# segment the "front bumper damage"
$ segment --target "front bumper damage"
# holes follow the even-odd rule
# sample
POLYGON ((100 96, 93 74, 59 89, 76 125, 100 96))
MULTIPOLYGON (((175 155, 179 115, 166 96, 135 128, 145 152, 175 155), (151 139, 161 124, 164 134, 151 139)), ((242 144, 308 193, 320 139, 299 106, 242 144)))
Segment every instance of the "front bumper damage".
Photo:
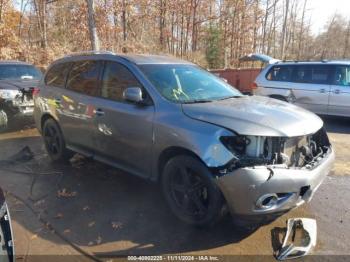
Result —
POLYGON ((1 90, 0 95, 0 130, 7 127, 9 122, 12 122, 13 119, 31 118, 33 116, 34 108, 34 103, 32 93, 33 89, 22 89, 18 90, 1 90))
POLYGON ((250 218, 253 220, 263 215, 268 215, 282 213, 301 205, 311 200, 315 192, 332 168, 335 157, 334 150, 330 147, 329 150, 317 164, 318 165, 311 169, 306 168, 288 167, 281 165, 257 166, 240 168, 217 178, 216 183, 221 190, 225 198, 230 211, 234 215, 239 215, 250 218))
POLYGON ((308 218, 292 218, 287 220, 287 228, 286 233, 284 237, 282 245, 276 257, 278 260, 282 260, 296 258, 304 256, 310 253, 316 245, 317 233, 317 225, 316 220, 308 218))

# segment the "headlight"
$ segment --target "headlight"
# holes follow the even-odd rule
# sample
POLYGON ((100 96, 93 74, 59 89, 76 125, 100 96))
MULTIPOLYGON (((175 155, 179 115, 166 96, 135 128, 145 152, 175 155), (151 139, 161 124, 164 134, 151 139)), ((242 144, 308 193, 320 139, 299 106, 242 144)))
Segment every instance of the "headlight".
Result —
POLYGON ((5 99, 11 99, 15 98, 15 97, 18 93, 20 91, 16 90, 0 90, 0 98, 5 99))
POLYGON ((252 166, 257 165, 276 164, 281 162, 279 159, 280 154, 279 153, 281 149, 280 146, 280 139, 276 138, 256 136, 245 136, 240 135, 236 136, 224 136, 220 137, 221 142, 225 145, 225 147, 235 155, 239 161, 235 161, 235 166, 238 167, 252 166))
POLYGON ((230 152, 235 153, 241 155, 245 154, 247 145, 251 144, 250 143, 250 139, 245 136, 223 136, 219 138, 221 139, 220 140, 224 145, 230 152))

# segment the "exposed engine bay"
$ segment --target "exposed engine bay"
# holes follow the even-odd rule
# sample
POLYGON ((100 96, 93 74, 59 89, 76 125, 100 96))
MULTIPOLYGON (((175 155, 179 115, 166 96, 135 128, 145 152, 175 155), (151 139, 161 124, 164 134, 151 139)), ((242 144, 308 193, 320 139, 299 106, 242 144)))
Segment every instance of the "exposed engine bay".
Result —
POLYGON ((8 126, 8 122, 13 118, 19 116, 30 116, 33 114, 34 104, 33 98, 34 86, 29 88, 18 88, 18 90, 12 90, 0 89, 0 128, 5 128, 8 126))
POLYGON ((311 169, 316 166, 319 161, 329 152, 330 144, 325 130, 323 128, 314 134, 305 136, 291 137, 271 137, 249 136, 239 136, 221 137, 221 140, 226 147, 236 156, 226 167, 228 172, 238 168, 251 166, 272 165, 283 165, 289 168, 304 168, 311 169))
POLYGON ((1 90, 0 95, 0 102, 2 106, 0 107, 4 108, 13 113, 17 113, 18 111, 21 113, 25 113, 26 109, 26 107, 33 107, 33 95, 34 87, 30 87, 32 88, 20 88, 17 90, 1 90))

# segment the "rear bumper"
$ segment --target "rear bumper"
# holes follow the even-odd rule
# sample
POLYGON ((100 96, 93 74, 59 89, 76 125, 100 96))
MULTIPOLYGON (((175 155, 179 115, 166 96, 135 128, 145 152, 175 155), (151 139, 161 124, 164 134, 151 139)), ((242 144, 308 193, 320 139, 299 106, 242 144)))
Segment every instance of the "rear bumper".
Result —
POLYGON ((291 209, 311 200, 315 192, 332 168, 335 157, 333 149, 319 161, 318 166, 311 170, 306 168, 300 169, 293 168, 271 167, 273 174, 270 180, 271 171, 265 166, 241 168, 217 179, 217 184, 223 193, 230 210, 233 215, 254 217, 259 216, 268 216, 285 212, 291 209), (269 196, 273 196, 277 197, 272 205, 261 205, 260 200, 269 196))

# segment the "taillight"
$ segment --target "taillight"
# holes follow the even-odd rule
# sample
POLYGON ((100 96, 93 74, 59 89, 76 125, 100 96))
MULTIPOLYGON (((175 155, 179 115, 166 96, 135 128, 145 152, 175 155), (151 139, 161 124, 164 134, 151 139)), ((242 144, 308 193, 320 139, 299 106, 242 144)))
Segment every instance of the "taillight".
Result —
POLYGON ((33 96, 38 95, 40 91, 40 89, 36 87, 34 89, 33 87, 32 94, 33 96))
POLYGON ((257 86, 256 82, 253 82, 251 85, 251 89, 253 90, 258 88, 258 84, 257 86))

